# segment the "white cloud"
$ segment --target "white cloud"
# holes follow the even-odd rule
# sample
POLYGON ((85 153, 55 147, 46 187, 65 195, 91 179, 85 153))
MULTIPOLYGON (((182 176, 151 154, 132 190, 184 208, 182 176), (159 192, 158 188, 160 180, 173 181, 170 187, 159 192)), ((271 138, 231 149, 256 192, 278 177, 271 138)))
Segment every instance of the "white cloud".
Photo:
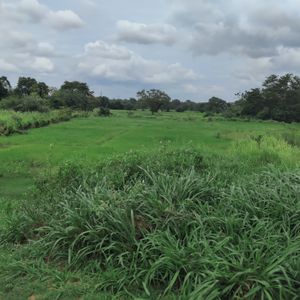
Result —
POLYGON ((224 90, 225 90, 223 86, 215 85, 199 84, 185 83, 187 84, 183 84, 182 87, 187 93, 197 95, 205 94, 209 96, 213 96, 212 95, 216 96, 224 94, 224 90))
POLYGON ((55 56, 55 47, 51 44, 47 42, 39 42, 36 46, 36 53, 40 56, 48 57, 49 56, 55 56))
POLYGON ((78 15, 74 12, 70 10, 59 10, 57 11, 49 9, 46 5, 41 4, 38 0, 22 0, 19 2, 12 4, 6 1, 3 1, 0 7, 0 16, 11 22, 14 21, 18 23, 23 22, 43 23, 52 27, 57 30, 66 30, 81 27, 85 24, 78 15))
POLYGON ((294 48, 280 47, 278 50, 278 56, 271 58, 271 62, 277 69, 286 70, 289 72, 293 71, 294 72, 300 71, 300 48, 294 48))
POLYGON ((172 0, 173 6, 173 22, 180 25, 185 28, 186 32, 190 37, 190 47, 194 54, 201 55, 207 54, 212 55, 226 52, 235 55, 237 54, 255 58, 260 57, 268 57, 278 55, 278 48, 282 46, 287 47, 300 47, 300 16, 297 1, 291 0, 287 0, 286 2, 269 0, 263 1, 258 0, 248 1, 233 0, 229 2, 224 0, 209 1, 205 0, 190 1, 172 0))
POLYGON ((189 81, 193 81, 201 78, 193 70, 183 67, 180 63, 168 64, 156 61, 144 60, 144 68, 150 72, 145 71, 144 81, 146 82, 158 84, 163 83, 175 83, 189 81))
POLYGON ((59 11, 50 11, 48 15, 48 21, 51 26, 59 30, 65 30, 69 29, 83 27, 84 23, 77 14, 70 10, 63 10, 59 11))
POLYGON ((148 25, 140 23, 136 23, 125 20, 121 20, 117 22, 118 34, 118 39, 124 41, 132 43, 145 44, 159 43, 163 44, 170 45, 174 44, 176 40, 177 31, 175 27, 171 25, 167 24, 150 24, 148 25))
POLYGON ((40 4, 37 0, 22 0, 16 7, 17 12, 19 12, 21 16, 25 17, 34 22, 38 22, 42 20, 47 16, 50 10, 45 6, 40 4))
POLYGON ((95 41, 97 42, 87 44, 85 47, 85 53, 80 58, 79 69, 86 74, 89 74, 95 77, 107 79, 114 81, 132 81, 156 84, 172 84, 189 80, 195 80, 200 77, 193 71, 182 66, 179 63, 169 64, 159 61, 146 59, 132 51, 126 48, 115 45, 110 45, 102 41, 95 41))
POLYGON ((30 46, 34 41, 32 35, 26 32, 18 30, 12 28, 10 31, 6 26, 2 27, 0 24, 0 49, 3 48, 11 48, 15 51, 21 49, 29 48, 30 46), (9 33, 8 35, 8 29, 9 33))
POLYGON ((17 76, 20 76, 20 72, 25 73, 49 73, 54 71, 54 63, 48 57, 59 57, 58 51, 52 42, 46 40, 47 38, 53 36, 46 27, 51 26, 61 32, 66 29, 74 28, 82 25, 83 23, 79 17, 73 12, 69 10, 58 11, 53 10, 42 4, 37 0, 26 0, 16 1, 0 0, 0 41, 1 67, 0 71, 5 72, 15 72, 17 76), (32 26, 36 26, 32 32, 32 26), (47 30, 46 35, 43 31, 47 30), (47 26, 40 26, 41 24, 47 26))
POLYGON ((3 59, 0 58, 0 72, 18 72, 19 70, 15 65, 8 62, 3 59))
POLYGON ((245 58, 242 63, 237 63, 237 66, 234 66, 234 69, 232 73, 233 78, 238 79, 239 83, 246 84, 253 87, 258 85, 263 81, 266 76, 266 75, 271 74, 274 70, 274 66, 272 63, 270 58, 263 57, 259 58, 254 58, 248 57, 250 58, 245 58))
POLYGON ((131 51, 124 47, 114 45, 114 44, 110 45, 106 43, 103 41, 97 40, 99 41, 89 43, 85 45, 85 51, 86 55, 88 55, 105 58, 105 59, 126 60, 130 59, 133 54, 131 51))
POLYGON ((45 73, 52 72, 54 69, 54 65, 50 59, 43 57, 36 57, 33 62, 31 66, 32 69, 41 73, 45 73))

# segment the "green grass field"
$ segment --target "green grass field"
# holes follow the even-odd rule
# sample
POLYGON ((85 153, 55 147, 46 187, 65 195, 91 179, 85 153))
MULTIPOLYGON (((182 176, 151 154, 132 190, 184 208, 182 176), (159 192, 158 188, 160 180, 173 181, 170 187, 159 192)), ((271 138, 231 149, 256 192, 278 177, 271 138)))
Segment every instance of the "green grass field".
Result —
MULTIPOLYGON (((83 165, 87 169, 82 177, 88 179, 90 170, 125 153, 138 152, 145 157, 150 156, 148 163, 143 162, 143 158, 137 162, 133 161, 132 166, 140 165, 149 166, 150 170, 160 170, 151 176, 161 190, 166 200, 172 189, 168 186, 169 182, 158 176, 162 172, 168 172, 157 168, 153 163, 156 159, 169 170, 175 170, 183 178, 178 178, 172 172, 165 176, 172 182, 186 182, 191 190, 195 189, 195 197, 201 193, 193 183, 201 180, 201 172, 189 175, 189 167, 196 155, 191 152, 191 158, 178 157, 178 164, 184 164, 177 170, 177 161, 167 155, 178 149, 191 149, 204 156, 208 175, 216 176, 216 184, 211 185, 209 178, 206 184, 211 190, 202 193, 210 193, 220 200, 220 207, 226 212, 226 203, 232 203, 232 210, 229 206, 227 213, 232 214, 232 219, 220 215, 221 212, 204 205, 201 212, 197 212, 199 207, 186 205, 179 208, 172 207, 175 211, 179 209, 182 215, 188 215, 190 209, 200 214, 205 212, 207 219, 210 210, 217 223, 218 218, 228 224, 223 228, 220 221, 219 225, 206 224, 210 230, 210 238, 218 244, 217 233, 221 228, 232 238, 236 238, 239 234, 234 227, 243 223, 250 227, 254 219, 241 218, 238 212, 243 203, 233 199, 232 188, 241 186, 240 194, 244 185, 249 181, 249 190, 254 189, 250 182, 255 182, 262 194, 268 199, 270 191, 268 184, 259 186, 261 172, 273 170, 277 170, 272 184, 281 181, 281 172, 299 172, 300 148, 297 146, 300 138, 300 125, 274 122, 264 122, 240 120, 226 120, 219 118, 205 118, 199 113, 187 112, 183 113, 167 112, 156 115, 141 111, 133 112, 114 111, 112 117, 107 118, 93 117, 73 119, 68 122, 53 124, 47 127, 29 130, 26 134, 18 134, 0 137, 0 200, 1 216, 0 226, 6 227, 5 215, 12 218, 19 207, 31 194, 35 179, 54 176, 54 180, 50 185, 52 190, 57 192, 57 198, 63 197, 62 202, 67 200, 70 194, 75 199, 82 197, 72 191, 59 190, 60 186, 59 179, 55 175, 58 170, 64 170, 60 166, 67 161, 67 166, 76 164, 83 165), (220 191, 214 190, 219 183, 220 191)), ((130 276, 118 273, 121 269, 114 265, 113 254, 108 250, 102 255, 111 255, 112 259, 110 267, 112 273, 100 278, 85 270, 79 262, 79 257, 73 261, 64 251, 70 255, 71 250, 61 246, 51 253, 45 254, 50 263, 45 263, 45 259, 37 258, 39 251, 46 253, 49 249, 42 247, 46 244, 57 245, 49 232, 34 248, 24 245, 5 243, 0 252, 0 267, 5 275, 0 276, 0 299, 26 299, 33 295, 39 299, 101 299, 111 299, 113 294, 120 295, 118 299, 131 298, 132 289, 124 296, 124 287, 135 286, 139 290, 139 281, 134 276, 128 281, 130 276), (105 289, 90 289, 99 285, 103 280, 105 289), (66 260, 75 268, 63 267, 66 260)), ((296 287, 292 281, 300 274, 290 274, 290 268, 286 269, 286 279, 282 279, 285 275, 280 273, 281 264, 276 265, 278 277, 269 274, 265 277, 259 273, 245 271, 237 280, 244 281, 244 286, 236 287, 236 279, 226 277, 221 269, 215 270, 216 282, 204 281, 204 286, 198 294, 190 290, 195 283, 190 282, 189 275, 180 274, 171 263, 161 261, 161 266, 156 270, 150 268, 149 273, 138 270, 138 264, 135 270, 139 276, 145 276, 143 293, 137 292, 141 299, 157 299, 158 295, 150 289, 155 286, 162 291, 159 295, 168 299, 177 299, 176 290, 180 290, 187 297, 181 299, 225 299, 221 291, 225 287, 225 283, 218 286, 217 282, 234 282, 229 293, 233 299, 241 299, 247 294, 251 298, 250 287, 264 295, 262 299, 271 299, 276 293, 275 283, 277 279, 293 287, 289 290, 283 287, 281 300, 288 295, 293 299, 300 299, 294 296, 296 287), (167 286, 157 283, 163 281, 162 277, 168 282, 167 286), (248 280, 251 276, 256 277, 253 284, 248 280), (214 294, 213 287, 220 290, 220 294, 214 294), (263 277, 266 287, 261 289, 263 277), (268 289, 268 283, 275 286, 268 289), (188 298, 192 293, 194 298, 188 298)), ((286 220, 282 221, 274 211, 275 207, 265 204, 266 214, 260 218, 259 228, 249 232, 253 235, 253 252, 261 242, 255 238, 255 230, 266 236, 262 236, 270 241, 270 247, 257 249, 257 260, 261 258, 265 265, 271 267, 272 262, 263 257, 263 251, 272 251, 272 247, 278 245, 278 257, 274 256, 277 260, 286 246, 297 242, 298 233, 285 233, 289 243, 276 236, 290 225, 286 220), (269 222, 272 218, 282 224, 282 231, 269 222)), ((148 177, 139 178, 139 168, 134 171, 135 177, 124 186, 125 179, 110 179, 112 183, 103 182, 106 197, 113 202, 120 196, 128 206, 133 205, 141 214, 151 211, 150 207, 144 207, 137 196, 138 209, 132 201, 144 188, 151 196, 154 192, 151 183, 147 183, 148 177), (117 184, 123 187, 116 189, 117 184)), ((48 224, 48 229, 57 224, 64 226, 60 216, 56 214, 56 202, 50 205, 45 202, 52 192, 48 191, 38 195, 40 200, 34 204, 37 209, 41 204, 41 210, 49 211, 49 216, 53 216, 54 224, 48 224)), ((294 179, 291 179, 281 191, 274 195, 275 199, 293 199, 285 206, 290 210, 293 201, 299 201, 294 179)), ((21 237, 24 223, 27 232, 31 231, 29 214, 23 221, 13 220, 15 230, 10 228, 10 233, 21 237)), ((126 169, 122 164, 117 166, 120 170, 110 166, 103 168, 117 178, 120 173, 128 174, 131 164, 126 161, 126 169)), ((149 244, 141 244, 145 254, 157 245, 146 236, 149 244)), ((180 230, 174 225, 182 218, 173 216, 166 228, 180 230)), ((249 215, 254 217, 257 207, 250 208, 252 204, 250 197, 246 202, 249 215)), ((153 223, 159 228, 161 224, 161 209, 156 212, 157 216, 153 223)), ((220 265, 232 259, 232 265, 237 264, 234 260, 239 258, 228 257, 218 261, 220 265)), ((175 190, 185 199, 192 197, 188 192, 175 190)), ((247 259, 247 250, 240 250, 248 264, 249 270, 253 267, 247 259)), ((83 192, 96 199, 99 195, 87 189, 83 192)), ((180 245, 172 245, 172 239, 165 246, 171 245, 184 253, 180 245)), ((227 245, 233 252, 238 251, 233 242, 227 245)), ((196 247, 199 236, 194 241, 190 240, 190 247, 196 247)), ((248 233, 244 232, 245 243, 251 241, 248 233)), ((208 260, 213 258, 207 251, 202 253, 208 260)), ((122 211, 117 200, 113 209, 122 211)), ((70 168, 71 176, 76 175, 77 169, 70 168)), ((190 273, 197 277, 201 281, 198 272, 194 270, 190 273)), ((125 254, 124 263, 132 266, 133 262, 129 263, 125 254)), ((155 238, 167 238, 160 232, 155 238)), ((98 183, 88 183, 93 190, 98 183)), ((65 172, 61 178, 68 181, 68 176, 65 172)), ((64 220, 68 219, 69 215, 65 212, 64 220)), ((122 218, 114 215, 116 222, 122 218)), ((147 269, 146 262, 139 262, 147 269)), ((299 212, 299 207, 295 207, 295 214, 299 212)), ((59 237, 59 227, 55 231, 59 237)), ((222 255, 227 256, 218 252, 220 260, 222 255)), ((294 252, 287 252, 289 254, 293 257, 294 252)), ((249 196, 245 191, 245 199, 249 196)), ((223 239, 222 233, 218 238, 223 239)), ((207 262, 206 269, 211 262, 207 262)), ((158 248, 154 251, 162 251, 158 248)))
POLYGON ((232 141, 252 135, 275 135, 279 136, 285 133, 295 133, 299 135, 300 126, 273 122, 217 121, 209 121, 203 118, 201 114, 193 113, 163 113, 157 116, 153 116, 148 112, 114 112, 113 117, 107 118, 92 117, 85 119, 74 119, 70 121, 32 130, 22 135, 18 134, 8 137, 0 136, 0 186, 2 194, 7 197, 11 194, 14 198, 18 191, 25 191, 32 176, 36 175, 41 169, 52 167, 66 160, 86 160, 91 162, 103 159, 113 155, 127 152, 132 150, 137 151, 151 151, 163 146, 171 148, 184 147, 193 147, 216 153, 221 153, 227 150, 232 141), (9 188, 14 185, 14 189, 9 188))

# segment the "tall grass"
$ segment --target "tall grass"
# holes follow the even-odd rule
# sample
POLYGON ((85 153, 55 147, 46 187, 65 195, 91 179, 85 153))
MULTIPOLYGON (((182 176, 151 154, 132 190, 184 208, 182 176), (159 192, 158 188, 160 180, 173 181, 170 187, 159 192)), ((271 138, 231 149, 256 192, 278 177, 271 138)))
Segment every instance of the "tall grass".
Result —
MULTIPOLYGON (((71 270, 80 270, 97 277, 96 289, 115 295, 126 295, 130 297, 141 295, 155 299, 173 297, 181 299, 300 299, 300 172, 299 165, 289 165, 288 154, 293 155, 293 148, 280 141, 265 138, 257 147, 252 140, 244 141, 238 148, 234 146, 237 155, 221 157, 204 155, 195 150, 166 151, 150 154, 133 153, 89 167, 68 163, 64 164, 57 174, 38 180, 36 193, 20 207, 19 211, 9 216, 1 236, 4 243, 27 244, 33 257, 41 257, 71 270), (249 160, 240 161, 249 154, 258 153, 249 160), (275 159, 274 152, 278 154, 275 159)), ((8 273, 4 272, 0 277, 4 280, 8 273)))
POLYGON ((6 110, 0 110, 0 135, 10 135, 16 132, 20 132, 27 129, 32 128, 36 128, 46 126, 52 123, 55 123, 63 121, 68 121, 73 117, 78 115, 78 113, 74 113, 68 110, 56 110, 48 112, 40 113, 42 112, 18 112, 6 110))

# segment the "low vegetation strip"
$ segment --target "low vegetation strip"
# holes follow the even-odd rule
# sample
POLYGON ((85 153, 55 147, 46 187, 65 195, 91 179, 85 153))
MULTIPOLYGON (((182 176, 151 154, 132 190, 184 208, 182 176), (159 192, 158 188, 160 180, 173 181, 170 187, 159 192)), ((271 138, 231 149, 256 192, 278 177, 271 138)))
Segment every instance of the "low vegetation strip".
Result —
POLYGON ((46 126, 52 123, 56 123, 69 120, 74 117, 84 115, 84 113, 77 112, 73 112, 69 110, 55 110, 47 112, 18 112, 6 110, 0 110, 0 135, 4 135, 6 136, 32 128, 37 128, 41 127, 46 126))
MULTIPOLYGON (((91 288, 96 292, 104 292, 124 298, 145 297, 156 299, 176 299, 178 295, 182 299, 299 299, 300 289, 300 177, 299 164, 289 160, 296 150, 282 140, 264 137, 258 141, 252 139, 243 141, 234 146, 235 151, 226 155, 205 155, 195 150, 162 150, 158 153, 146 154, 132 153, 88 167, 77 163, 65 163, 55 174, 47 173, 45 177, 38 180, 36 190, 18 209, 8 216, 6 224, 1 233, 2 243, 25 245, 30 256, 75 272, 79 270, 92 278, 91 283, 98 283, 91 288)), ((0 278, 4 283, 30 273, 31 266, 26 267, 23 262, 21 272, 7 266, 0 278)))

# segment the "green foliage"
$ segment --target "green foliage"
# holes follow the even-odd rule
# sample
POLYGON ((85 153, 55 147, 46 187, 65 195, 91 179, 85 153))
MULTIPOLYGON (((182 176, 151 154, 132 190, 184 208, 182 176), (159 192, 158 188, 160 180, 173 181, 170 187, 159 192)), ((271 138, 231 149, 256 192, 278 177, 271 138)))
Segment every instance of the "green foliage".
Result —
POLYGON ((99 108, 95 108, 93 111, 94 115, 96 116, 100 116, 107 117, 111 115, 111 113, 109 109, 110 108, 105 107, 101 107, 99 108))
POLYGON ((64 88, 54 92, 49 98, 50 107, 56 109, 63 107, 67 107, 73 109, 79 110, 90 111, 94 109, 96 107, 100 107, 101 105, 101 99, 85 94, 87 93, 80 90, 73 89, 75 90, 73 90, 64 88))
POLYGON ((28 77, 19 77, 16 89, 15 90, 16 94, 21 97, 22 96, 27 96, 33 93, 37 93, 38 91, 38 83, 36 79, 28 77))
POLYGON ((242 104, 241 114, 243 115, 254 116, 263 119, 273 119, 278 121, 291 122, 300 122, 300 78, 291 74, 287 74, 282 76, 272 75, 266 78, 261 89, 257 88, 253 89, 242 94, 239 104, 242 104))
POLYGON ((1 109, 13 110, 23 112, 30 112, 34 111, 41 112, 45 112, 49 111, 49 109, 48 104, 46 100, 41 98, 38 94, 32 94, 30 95, 21 97, 15 96, 11 96, 6 98, 1 101, 0 106, 1 109))
POLYGON ((68 121, 73 117, 71 112, 67 110, 53 111, 44 113, 34 112, 28 112, 24 113, 11 111, 0 110, 0 135, 5 135, 7 136, 17 132, 22 132, 20 131, 26 130, 30 128, 36 128, 46 126, 52 123, 55 123, 63 121, 68 121))
POLYGON ((49 94, 50 90, 48 86, 43 82, 39 82, 37 85, 37 91, 38 95, 42 98, 46 98, 49 94))
POLYGON ((284 132, 282 135, 283 138, 289 145, 297 147, 300 147, 300 134, 298 132, 294 132, 295 131, 291 132, 284 132))
POLYGON ((228 104, 223 100, 219 98, 215 97, 213 97, 209 99, 208 104, 206 110, 209 113, 220 113, 224 112, 228 108, 228 104))
POLYGON ((74 81, 70 82, 69 81, 65 81, 63 85, 62 85, 60 89, 62 90, 66 90, 74 92, 78 92, 86 96, 90 96, 93 95, 93 92, 91 91, 90 90, 87 84, 88 83, 83 83, 78 81, 74 81))
POLYGON ((152 89, 150 90, 143 90, 138 92, 137 95, 139 102, 144 103, 145 106, 149 108, 152 113, 156 113, 157 112, 161 109, 168 110, 169 105, 171 98, 164 92, 156 89, 152 89))
MULTIPOLYGON (((272 298, 279 299, 278 290, 282 291, 282 299, 294 299, 292 293, 297 293, 299 262, 292 249, 297 237, 299 187, 295 176, 299 169, 299 149, 291 143, 298 138, 299 124, 285 124, 276 122, 235 120, 235 123, 215 115, 209 123, 201 114, 189 112, 179 114, 175 112, 161 113, 156 117, 145 111, 137 111, 129 118, 126 112, 114 111, 112 118, 89 117, 31 131, 27 134, 0 138, 0 228, 2 245, 0 249, 0 298, 9 299, 28 298, 33 295, 43 299, 86 299, 130 299, 134 298, 173 299, 223 299, 242 298, 243 293, 253 292, 253 298, 263 298, 262 294, 270 293, 272 298), (173 150, 183 145, 192 145, 203 150, 173 150), (36 190, 31 190, 33 173, 36 177, 36 190), (95 249, 104 234, 103 248, 95 249), (53 245, 59 238, 63 239, 51 251, 53 245), (269 271, 273 258, 275 263, 273 271, 269 271), (112 154, 128 152, 115 158, 112 154), (280 272, 287 273, 285 280, 280 272), (138 153, 129 151, 138 148, 138 153)), ((32 113, 17 113, 17 117, 32 116, 32 113)))
MULTIPOLYGON (((289 161, 294 149, 280 139, 256 135, 245 139, 233 145, 227 155, 204 155, 196 150, 161 150, 157 152, 143 154, 134 152, 88 166, 78 163, 65 163, 54 173, 38 180, 36 192, 20 205, 19 209, 7 217, 5 228, 2 232, 2 242, 27 243, 28 255, 34 259, 42 259, 73 271, 80 270, 94 279, 90 283, 98 291, 117 295, 121 298, 145 295, 154 299, 177 297, 181 299, 296 299, 299 294, 300 274, 299 264, 300 244, 299 217, 300 174, 296 164, 290 166, 289 161)), ((19 272, 19 268, 14 269, 15 278, 31 272, 29 266, 19 272)), ((0 277, 4 282, 12 271, 7 269, 0 277)))
POLYGON ((75 109, 81 109, 85 110, 87 107, 87 100, 86 95, 78 91, 64 90, 60 90, 55 92, 54 93, 50 98, 49 100, 50 102, 50 106, 55 109, 57 109, 61 107, 69 107, 75 109))
POLYGON ((7 97, 11 91, 11 85, 7 78, 8 77, 3 76, 1 77, 0 78, 0 101, 3 98, 7 97))

